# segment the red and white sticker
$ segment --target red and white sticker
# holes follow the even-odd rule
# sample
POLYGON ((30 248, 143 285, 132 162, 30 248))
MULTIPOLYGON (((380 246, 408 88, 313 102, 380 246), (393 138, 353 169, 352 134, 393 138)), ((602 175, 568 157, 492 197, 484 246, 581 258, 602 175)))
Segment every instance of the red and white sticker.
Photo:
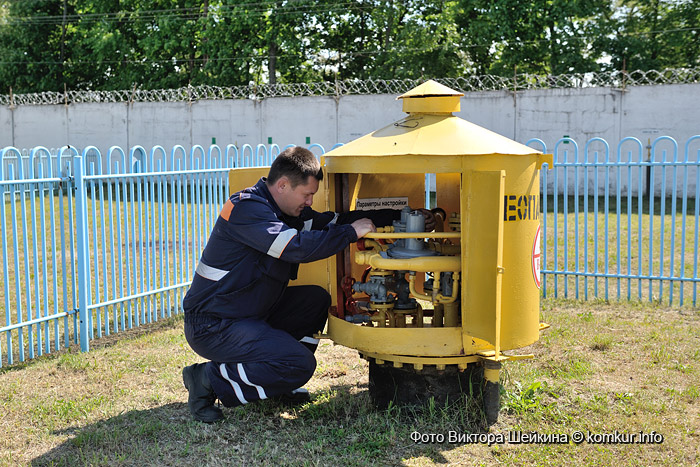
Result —
POLYGON ((538 225, 533 243, 531 261, 533 276, 536 285, 538 289, 541 287, 541 246, 541 230, 539 225, 538 225))

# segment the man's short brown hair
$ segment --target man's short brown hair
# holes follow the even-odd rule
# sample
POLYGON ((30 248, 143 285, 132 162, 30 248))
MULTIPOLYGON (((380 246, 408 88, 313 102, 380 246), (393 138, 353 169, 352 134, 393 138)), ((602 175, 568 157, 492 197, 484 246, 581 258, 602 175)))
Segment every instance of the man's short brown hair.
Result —
POLYGON ((278 181, 282 176, 286 176, 290 181, 292 188, 307 182, 309 176, 313 176, 320 181, 323 177, 323 173, 319 162, 313 153, 307 149, 302 147, 297 146, 286 149, 278 155, 271 165, 267 178, 267 184, 272 185, 278 181))

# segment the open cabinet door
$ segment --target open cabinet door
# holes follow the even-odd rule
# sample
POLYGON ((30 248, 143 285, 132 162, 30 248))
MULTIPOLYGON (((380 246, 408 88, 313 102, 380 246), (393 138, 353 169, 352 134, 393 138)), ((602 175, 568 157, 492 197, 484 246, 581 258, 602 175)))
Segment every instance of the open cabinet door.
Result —
MULTIPOLYGON (((334 298, 335 294, 335 282, 330 280, 332 271, 334 278, 335 272, 335 256, 329 258, 311 263, 307 263, 301 264, 298 275, 298 279, 290 282, 289 286, 302 285, 318 285, 326 289, 334 298)), ((252 168, 234 168, 229 171, 229 185, 231 194, 256 184, 260 178, 267 175, 269 171, 269 167, 256 167, 252 168)), ((318 190, 313 199, 313 209, 320 212, 328 211, 327 204, 325 177, 324 180, 320 181, 318 190)))
POLYGON ((462 325, 465 349, 472 337, 483 339, 494 345, 498 354, 500 350, 501 292, 503 273, 503 200, 505 181, 505 171, 469 171, 462 173, 462 201, 461 205, 462 239, 462 270, 464 274, 462 285, 462 325))

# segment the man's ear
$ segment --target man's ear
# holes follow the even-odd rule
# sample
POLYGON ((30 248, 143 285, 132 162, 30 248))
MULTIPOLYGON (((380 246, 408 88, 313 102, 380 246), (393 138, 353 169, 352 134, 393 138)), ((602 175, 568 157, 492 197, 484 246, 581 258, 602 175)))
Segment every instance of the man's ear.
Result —
POLYGON ((282 193, 288 187, 289 187, 290 183, 289 179, 285 176, 281 176, 275 183, 274 186, 275 190, 279 193, 282 193))

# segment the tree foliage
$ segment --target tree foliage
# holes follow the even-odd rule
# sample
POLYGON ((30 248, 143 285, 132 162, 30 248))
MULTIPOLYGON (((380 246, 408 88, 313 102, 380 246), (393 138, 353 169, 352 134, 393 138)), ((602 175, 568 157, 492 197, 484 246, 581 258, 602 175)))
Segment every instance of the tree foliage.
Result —
POLYGON ((700 2, 688 0, 442 0, 48 0, 0 0, 0 93, 90 89, 95 90, 175 88, 191 84, 229 85, 379 78, 455 77, 474 73, 510 76, 514 73, 556 74, 614 69, 653 69, 700 66, 700 2))

